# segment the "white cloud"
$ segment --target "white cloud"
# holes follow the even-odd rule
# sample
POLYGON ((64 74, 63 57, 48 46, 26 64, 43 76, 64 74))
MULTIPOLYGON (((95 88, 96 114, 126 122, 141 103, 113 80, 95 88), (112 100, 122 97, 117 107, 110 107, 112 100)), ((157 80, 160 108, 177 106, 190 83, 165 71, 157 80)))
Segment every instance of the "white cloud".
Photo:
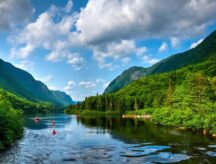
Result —
POLYGON ((49 84, 51 84, 51 80, 52 82, 54 78, 53 75, 50 75, 42 76, 36 73, 35 72, 34 77, 35 79, 40 81, 46 84, 48 88, 53 88, 50 90, 56 90, 60 89, 58 88, 49 84), (48 84, 50 85, 47 85, 48 84))
POLYGON ((147 38, 151 37, 159 38, 163 37, 168 38, 172 36, 177 37, 179 36, 184 37, 190 37, 201 33, 206 27, 210 23, 215 20, 216 10, 216 1, 212 0, 182 0, 178 1, 168 0, 164 1, 152 0, 108 0, 89 0, 85 8, 81 10, 79 18, 76 24, 77 29, 80 33, 80 38, 84 43, 96 44, 125 39, 127 40, 136 37, 147 38), (94 30, 96 26, 97 30, 94 30))
POLYGON ((147 52, 147 48, 145 47, 139 47, 141 48, 137 48, 136 51, 137 56, 141 56, 145 54, 147 52))
POLYGON ((146 55, 145 56, 144 55, 142 59, 143 61, 143 62, 151 65, 156 63, 160 61, 159 59, 156 59, 146 55))
POLYGON ((65 91, 69 94, 72 92, 72 88, 77 85, 76 82, 75 82, 71 80, 72 81, 68 81, 67 84, 63 89, 65 91))
POLYGON ((68 13, 72 12, 73 4, 72 0, 68 0, 68 1, 65 8, 66 12, 68 13))
POLYGON ((19 56, 22 60, 23 59, 27 58, 28 55, 32 52, 33 52, 34 48, 34 46, 30 44, 28 44, 24 47, 22 47, 19 49, 18 50, 13 48, 11 50, 10 56, 13 57, 19 56))
POLYGON ((12 56, 15 57, 20 58, 24 58, 28 57, 33 50, 37 48, 43 48, 52 52, 49 56, 52 60, 58 60, 65 57, 65 51, 68 51, 69 44, 70 44, 67 40, 68 34, 72 33, 70 31, 74 22, 74 18, 75 17, 64 15, 60 21, 56 23, 54 22, 54 18, 57 13, 53 13, 54 11, 50 9, 48 12, 45 12, 40 15, 39 16, 36 21, 29 24, 22 30, 20 31, 18 35, 14 35, 9 38, 10 41, 19 44, 23 44, 26 46, 20 47, 16 50, 12 48, 12 56))
POLYGON ((15 66, 26 71, 32 71, 34 68, 34 63, 30 61, 24 60, 20 61, 17 65, 16 63, 15 66))
POLYGON ((97 78, 97 79, 89 81, 88 80, 84 81, 76 82, 71 80, 67 82, 66 86, 63 89, 66 93, 70 95, 77 100, 82 100, 87 96, 88 96, 95 94, 96 96, 97 90, 95 89, 100 88, 101 91, 99 92, 102 92, 105 86, 109 84, 108 83, 107 80, 101 78, 97 78), (79 91, 76 90, 76 88, 79 88, 79 91))
POLYGON ((51 90, 59 90, 59 88, 58 87, 49 85, 50 86, 46 86, 51 90))
POLYGON ((180 39, 175 37, 171 37, 170 39, 171 45, 174 49, 175 48, 179 46, 180 44, 180 39))
POLYGON ((95 85, 100 85, 105 86, 103 85, 107 84, 107 80, 99 78, 98 78, 94 81, 83 81, 79 82, 79 84, 78 85, 85 88, 94 88, 97 86, 95 85))
POLYGON ((101 83, 106 82, 106 80, 99 78, 97 78, 96 81, 96 83, 101 83))
POLYGON ((73 81, 69 81, 68 80, 67 85, 72 86, 76 86, 76 83, 73 81))
POLYGON ((73 13, 69 14, 72 10, 73 5, 72 1, 68 1, 68 2, 65 8, 57 8, 56 6, 52 5, 49 10, 39 15, 35 21, 30 23, 17 33, 15 33, 8 38, 11 43, 15 45, 11 50, 10 56, 14 58, 26 59, 30 55, 34 52, 35 49, 40 48, 50 51, 49 55, 45 57, 49 61, 53 62, 57 62, 63 60, 67 60, 67 63, 71 64, 73 68, 77 70, 81 69, 82 63, 83 65, 84 59, 77 53, 71 52, 71 47, 73 47, 73 42, 77 35, 73 32, 71 30, 75 24, 77 17, 77 13, 73 13), (59 20, 57 22, 55 17, 58 16, 59 20))
POLYGON ((198 41, 191 44, 190 49, 193 48, 197 47, 201 42, 202 44, 203 39, 202 39, 198 40, 198 41))
POLYGON ((159 52, 163 52, 167 50, 168 46, 167 47, 167 43, 163 42, 159 48, 158 50, 159 52))
POLYGON ((0 29, 6 30, 10 29, 14 27, 18 24, 24 24, 28 22, 31 18, 32 14, 33 14, 34 10, 31 5, 29 0, 0 0, 0 29))
POLYGON ((122 59, 122 62, 125 64, 129 63, 131 60, 131 58, 127 57, 126 57, 122 59))
POLYGON ((84 58, 80 57, 81 56, 77 53, 72 53, 67 56, 68 60, 67 63, 71 64, 74 69, 76 70, 80 70, 83 66, 85 62, 84 58))
POLYGON ((119 59, 120 58, 125 57, 132 54, 136 52, 136 46, 134 41, 132 40, 122 40, 119 42, 112 42, 108 44, 100 45, 96 47, 95 46, 94 53, 95 53, 94 55, 98 57, 100 56, 102 58, 95 58, 98 59, 100 61, 107 57, 115 59, 119 59))
POLYGON ((96 87, 96 83, 92 81, 82 81, 77 85, 82 86, 86 88, 92 88, 96 87))
POLYGON ((45 77, 40 80, 45 83, 49 82, 53 80, 53 76, 52 75, 49 75, 45 76, 45 77))
POLYGON ((129 62, 131 57, 135 56, 134 55, 138 56, 142 56, 147 50, 147 48, 145 47, 137 47, 135 41, 133 40, 122 40, 119 42, 111 42, 106 44, 102 44, 97 46, 94 46, 93 51, 93 55, 94 59, 98 62, 100 68, 108 68, 111 70, 115 69, 116 66, 113 63, 116 61, 120 61, 125 64, 129 62), (115 61, 112 63, 106 63, 106 59, 112 59, 115 61))
MULTIPOLYGON (((199 34, 211 23, 215 21, 216 9, 216 1, 212 0, 184 0, 178 1, 168 0, 164 1, 152 0, 151 1, 145 0, 89 0, 84 8, 78 13, 72 10, 73 6, 73 2, 69 0, 65 7, 59 8, 53 5, 49 10, 39 15, 37 19, 27 25, 22 29, 12 35, 9 39, 14 45, 11 51, 11 56, 23 59, 26 59, 29 55, 33 53, 35 49, 41 48, 50 51, 46 57, 47 61, 56 62, 64 60, 77 70, 82 68, 78 66, 85 63, 83 56, 78 55, 74 55, 76 47, 82 47, 89 48, 93 53, 93 57, 97 62, 100 68, 106 68, 112 70, 116 69, 120 65, 128 63, 135 54, 138 57, 143 58, 146 54, 147 48, 137 46, 135 40, 137 39, 162 38, 170 39, 171 47, 176 47, 181 43, 179 38, 183 39, 195 36, 199 34)), ((165 51, 168 45, 164 42, 160 48, 160 52, 165 51)), ((157 59, 147 60, 153 64, 157 59)), ((27 0, 17 0, 20 1, 29 1, 27 0)))

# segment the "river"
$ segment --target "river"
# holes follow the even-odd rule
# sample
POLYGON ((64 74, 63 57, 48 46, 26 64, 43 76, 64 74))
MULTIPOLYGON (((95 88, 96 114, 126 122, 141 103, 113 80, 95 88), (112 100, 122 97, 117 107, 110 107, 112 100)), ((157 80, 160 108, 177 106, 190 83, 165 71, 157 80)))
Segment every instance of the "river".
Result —
POLYGON ((41 116, 39 122, 35 124, 33 117, 27 117, 24 137, 20 140, 11 148, 7 151, 0 154, 0 163, 7 164, 43 164, 50 163, 54 164, 69 163, 130 163, 145 163, 149 164, 154 163, 190 163, 194 164, 201 163, 216 163, 216 140, 208 138, 197 133, 193 133, 188 131, 179 131, 174 128, 158 126, 143 121, 128 119, 123 119, 119 117, 85 117, 81 118, 74 116, 70 116, 62 114, 56 115, 41 116), (55 129, 57 133, 56 135, 52 135, 51 121, 55 120, 55 129))

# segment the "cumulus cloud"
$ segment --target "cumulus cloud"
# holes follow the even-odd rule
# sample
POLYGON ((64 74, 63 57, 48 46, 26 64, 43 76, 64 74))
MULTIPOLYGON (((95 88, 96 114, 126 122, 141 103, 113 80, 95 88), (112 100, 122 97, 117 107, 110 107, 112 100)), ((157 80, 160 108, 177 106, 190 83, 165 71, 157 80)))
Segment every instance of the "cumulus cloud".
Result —
POLYGON ((14 42, 19 44, 23 44, 26 46, 22 47, 21 47, 17 50, 13 50, 12 55, 12 56, 20 58, 24 58, 28 57, 33 50, 37 48, 43 48, 48 50, 52 50, 50 56, 55 59, 60 58, 61 56, 65 57, 65 54, 64 54, 67 49, 69 45, 67 38, 68 34, 72 33, 70 31, 74 22, 73 18, 75 17, 64 15, 60 21, 56 23, 54 22, 55 14, 57 14, 53 8, 55 7, 50 7, 52 8, 48 11, 43 13, 38 17, 36 21, 28 24, 25 28, 20 31, 18 35, 14 35, 8 39, 12 42, 14 42), (61 54, 61 51, 63 51, 63 54, 61 54))
POLYGON ((106 82, 106 80, 99 78, 97 78, 96 81, 96 83, 101 83, 106 82))
POLYGON ((179 36, 190 37, 201 33, 209 23, 215 19, 216 11, 216 1, 212 0, 183 0, 179 1, 167 0, 165 2, 161 0, 160 1, 156 0, 132 0, 89 0, 86 7, 81 11, 79 18, 76 24, 77 29, 80 33, 80 39, 84 42, 92 44, 97 44, 121 39, 127 39, 138 37, 146 38, 153 37, 170 37, 172 36, 177 37, 179 36))
POLYGON ((82 86, 86 88, 92 88, 96 87, 96 83, 92 81, 82 81, 77 85, 82 86))
POLYGON ((0 0, 0 30, 7 30, 11 28, 16 26, 18 24, 24 24, 28 22, 30 20, 34 10, 33 9, 31 5, 29 0, 0 0))
POLYGON ((10 54, 11 58, 12 56, 13 58, 18 56, 22 59, 28 58, 27 57, 32 51, 33 53, 34 47, 34 46, 30 44, 28 44, 24 47, 22 47, 19 49, 12 48, 10 54))
POLYGON ((95 94, 97 93, 96 88, 97 87, 105 89, 104 88, 107 84, 108 86, 108 81, 104 79, 100 78, 96 78, 95 80, 86 80, 78 82, 76 82, 72 80, 68 81, 66 85, 63 89, 66 93, 70 94, 73 98, 76 98, 76 100, 82 100, 87 96, 91 96, 89 95, 95 94), (75 87, 78 88, 79 86, 79 91, 77 92, 75 88, 75 87))
POLYGON ((170 38, 171 45, 174 49, 175 48, 179 46, 181 42, 179 38, 173 37, 170 38))
POLYGON ((71 64, 74 69, 76 70, 80 70, 83 66, 85 62, 84 58, 83 58, 77 53, 71 53, 71 54, 67 56, 68 59, 67 63, 71 64))
POLYGON ((129 62, 131 57, 133 57, 133 55, 142 56, 147 50, 147 48, 145 47, 137 47, 137 46, 134 40, 122 40, 118 42, 112 42, 104 44, 101 44, 97 46, 94 46, 93 51, 93 55, 94 59, 98 62, 100 68, 108 68, 112 70, 115 69, 113 63, 108 63, 107 64, 106 59, 112 59, 115 61, 120 61, 125 64, 129 62))
MULTIPOLYGON (((69 0, 65 7, 59 8, 52 5, 48 11, 40 14, 36 20, 28 24, 21 30, 10 37, 9 39, 15 46, 11 50, 11 56, 23 59, 25 59, 38 48, 42 48, 51 52, 46 57, 47 61, 56 62, 64 60, 74 68, 78 70, 82 68, 78 66, 85 63, 84 59, 80 54, 76 55, 72 50, 78 46, 88 48, 93 52, 93 58, 97 61, 99 68, 107 68, 114 71, 120 64, 127 64, 135 54, 139 59, 143 59, 149 63, 153 63, 158 60, 146 55, 147 48, 137 46, 135 41, 136 39, 163 38, 170 39, 171 47, 177 47, 180 43, 180 38, 182 39, 200 34, 209 24, 215 21, 216 9, 216 1, 212 0, 183 0, 179 1, 167 0, 165 2, 161 0, 132 0, 89 0, 84 8, 81 9, 80 13, 73 11, 73 2, 69 0)), ((158 51, 162 52, 167 49, 167 43, 163 43, 158 51)), ((29 1, 27 0, 16 0, 19 1, 29 1)))
POLYGON ((72 12, 73 4, 72 0, 69 0, 66 5, 65 7, 65 11, 68 13, 72 12))
POLYGON ((41 79, 42 82, 46 83, 52 80, 53 80, 53 76, 52 75, 48 75, 41 79))
POLYGON ((160 61, 159 59, 153 58, 149 56, 146 55, 142 57, 143 62, 151 65, 156 63, 160 61))
POLYGON ((198 40, 198 41, 191 44, 190 49, 193 48, 197 47, 201 42, 202 44, 203 39, 202 39, 198 40))
POLYGON ((163 52, 167 50, 168 46, 167 47, 167 43, 163 42, 159 48, 158 50, 159 52, 163 52))
POLYGON ((71 93, 72 92, 72 88, 77 85, 76 82, 75 82, 71 80, 69 81, 68 81, 66 86, 63 88, 65 92, 66 91, 67 93, 71 93))
POLYGON ((81 87, 88 88, 94 88, 98 85, 100 85, 104 86, 107 82, 107 80, 100 78, 95 79, 97 80, 91 81, 82 81, 77 84, 81 87))
POLYGON ((8 40, 12 43, 16 45, 14 49, 13 47, 11 50, 10 56, 16 58, 25 59, 36 49, 40 47, 51 52, 46 56, 47 61, 56 62, 63 60, 67 60, 67 63, 72 65, 73 68, 77 70, 81 69, 84 62, 84 59, 77 53, 71 52, 71 48, 73 44, 74 39, 76 38, 76 34, 70 30, 73 28, 73 27, 77 17, 77 13, 71 13, 73 5, 72 1, 68 1, 65 8, 59 8, 53 5, 51 6, 49 10, 39 15, 35 21, 28 24, 16 34, 10 36, 8 40), (59 19, 60 20, 56 21, 56 17, 58 15, 59 19))
POLYGON ((67 85, 72 86, 76 86, 76 83, 73 81, 68 81, 67 85))
POLYGON ((122 59, 122 62, 125 64, 129 63, 131 60, 131 58, 127 57, 126 57, 122 59))

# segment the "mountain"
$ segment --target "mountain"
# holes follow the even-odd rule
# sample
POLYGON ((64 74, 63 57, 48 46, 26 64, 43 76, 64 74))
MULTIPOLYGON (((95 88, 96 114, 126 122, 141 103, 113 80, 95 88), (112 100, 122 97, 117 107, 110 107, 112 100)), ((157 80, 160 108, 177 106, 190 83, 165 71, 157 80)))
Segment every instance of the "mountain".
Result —
POLYGON ((114 92, 125 86, 132 81, 137 79, 142 76, 145 76, 146 74, 147 69, 146 71, 146 69, 142 67, 141 67, 136 66, 132 67, 127 70, 126 70, 114 80, 111 82, 104 92, 105 93, 109 93, 114 92))
MULTIPOLYGON (((196 47, 187 51, 173 55, 155 64, 148 68, 142 68, 146 71, 145 72, 142 76, 172 71, 183 67, 188 65, 197 63, 206 59, 214 52, 216 52, 216 31, 214 31, 199 45, 196 47)), ((105 90, 104 93, 111 93, 117 91, 125 86, 135 79, 133 79, 129 78, 132 76, 133 72, 136 72, 136 67, 131 67, 134 68, 132 73, 131 71, 131 74, 126 74, 127 70, 123 72, 123 73, 113 80, 105 90)), ((138 67, 139 70, 143 67, 138 67)), ((130 70, 130 69, 131 68, 127 69, 130 70)))
POLYGON ((73 104, 73 101, 70 96, 63 92, 50 90, 48 88, 45 84, 40 81, 35 80, 33 76, 29 73, 21 69, 17 68, 11 64, 0 59, 0 88, 2 88, 21 97, 34 101, 45 101, 50 102, 60 107, 66 106, 70 104, 73 104))

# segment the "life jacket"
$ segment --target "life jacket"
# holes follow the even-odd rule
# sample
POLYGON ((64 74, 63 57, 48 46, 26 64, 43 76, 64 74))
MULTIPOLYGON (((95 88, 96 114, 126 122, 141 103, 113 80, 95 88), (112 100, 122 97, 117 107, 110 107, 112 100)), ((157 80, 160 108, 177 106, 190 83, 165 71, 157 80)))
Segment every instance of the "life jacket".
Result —
POLYGON ((56 122, 52 121, 52 127, 54 127, 55 123, 56 122))

